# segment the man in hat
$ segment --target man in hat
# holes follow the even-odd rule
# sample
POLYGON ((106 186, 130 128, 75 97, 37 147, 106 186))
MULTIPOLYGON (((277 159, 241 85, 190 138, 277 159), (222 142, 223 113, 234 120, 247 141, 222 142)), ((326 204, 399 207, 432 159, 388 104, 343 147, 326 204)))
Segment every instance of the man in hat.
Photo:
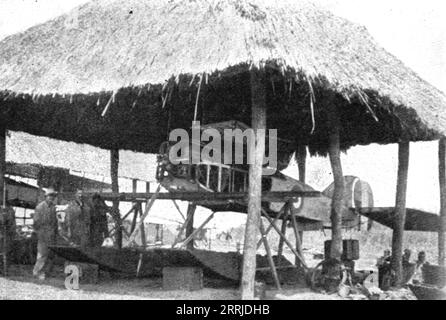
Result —
POLYGON ((49 251, 48 246, 56 243, 58 223, 56 215, 56 199, 57 193, 50 187, 45 194, 45 200, 38 204, 35 210, 34 217, 34 231, 36 232, 38 240, 37 251, 37 259, 33 271, 33 275, 37 277, 41 280, 45 280, 45 273, 51 269, 53 258, 49 251))
POLYGON ((78 190, 75 195, 75 199, 71 201, 66 211, 66 216, 68 227, 68 234, 69 238, 74 244, 79 245, 83 248, 90 247, 90 227, 91 223, 90 218, 91 204, 85 198, 82 191, 78 190))

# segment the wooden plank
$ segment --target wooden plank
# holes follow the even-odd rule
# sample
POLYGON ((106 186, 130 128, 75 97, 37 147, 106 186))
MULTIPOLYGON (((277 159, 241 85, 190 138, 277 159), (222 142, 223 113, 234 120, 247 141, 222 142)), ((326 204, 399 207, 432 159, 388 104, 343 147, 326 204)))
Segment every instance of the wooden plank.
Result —
POLYGON ((251 126, 255 133, 255 143, 251 143, 248 151, 252 164, 250 164, 248 190, 249 194, 248 205, 248 210, 245 233, 242 270, 241 289, 241 298, 244 300, 248 299, 250 300, 254 299, 255 276, 256 270, 256 248, 258 229, 259 225, 262 195, 261 183, 263 158, 265 153, 266 108, 266 92, 261 73, 257 69, 252 69, 250 73, 251 97, 251 113, 252 121, 251 126))
POLYGON ((260 218, 260 221, 259 226, 262 239, 267 255, 268 260, 273 278, 275 283, 278 290, 281 290, 281 287, 279 279, 274 261, 272 257, 271 251, 267 238, 264 226, 262 221, 260 218))
POLYGON ((398 172, 396 192, 395 214, 393 231, 392 242, 392 252, 391 267, 395 274, 395 286, 399 287, 402 282, 403 278, 402 261, 403 239, 406 214, 406 203, 407 181, 409 165, 409 142, 400 142, 398 150, 398 172))
MULTIPOLYGON (((119 211, 119 200, 120 199, 116 198, 112 200, 112 210, 111 208, 112 217, 114 218, 116 227, 115 240, 115 246, 118 248, 122 248, 122 223, 119 211)), ((118 171, 119 161, 119 149, 114 149, 110 151, 110 167, 111 171, 112 193, 119 193, 118 171)))
POLYGON ((331 204, 331 214, 330 218, 331 222, 332 238, 331 257, 339 260, 340 261, 342 253, 342 215, 344 190, 345 186, 341 162, 340 151, 340 126, 341 128, 339 113, 331 95, 327 97, 326 107, 327 113, 329 140, 329 157, 334 180, 334 191, 331 204))
POLYGON ((439 174, 440 196, 440 220, 438 238, 438 262, 440 266, 445 266, 445 242, 446 220, 446 138, 444 138, 439 141, 439 149, 438 153, 439 159, 439 174))

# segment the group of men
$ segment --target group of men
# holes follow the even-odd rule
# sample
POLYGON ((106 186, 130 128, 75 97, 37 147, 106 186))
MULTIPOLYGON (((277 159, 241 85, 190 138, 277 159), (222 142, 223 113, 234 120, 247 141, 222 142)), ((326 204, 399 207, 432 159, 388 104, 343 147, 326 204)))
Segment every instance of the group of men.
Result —
MULTIPOLYGON (((422 282, 422 270, 423 266, 429 264, 426 259, 426 255, 425 251, 419 251, 417 259, 415 262, 411 262, 411 249, 405 249, 402 257, 403 277, 403 284, 414 283, 414 284, 422 282)), ((387 249, 384 252, 383 256, 378 259, 377 263, 379 279, 378 281, 380 287, 385 289, 390 287, 392 283, 392 279, 391 256, 391 251, 387 249)))
POLYGON ((45 193, 45 200, 38 204, 35 209, 34 218, 34 231, 36 232, 38 241, 36 262, 33 271, 33 275, 41 280, 45 280, 46 274, 52 270, 53 257, 48 247, 56 244, 58 235, 70 243, 81 247, 81 248, 101 246, 105 238, 108 237, 108 227, 106 214, 109 209, 99 195, 95 195, 91 200, 83 198, 81 191, 78 191, 74 200, 70 202, 64 211, 65 215, 64 219, 58 219, 56 205, 57 193, 51 188, 45 193))

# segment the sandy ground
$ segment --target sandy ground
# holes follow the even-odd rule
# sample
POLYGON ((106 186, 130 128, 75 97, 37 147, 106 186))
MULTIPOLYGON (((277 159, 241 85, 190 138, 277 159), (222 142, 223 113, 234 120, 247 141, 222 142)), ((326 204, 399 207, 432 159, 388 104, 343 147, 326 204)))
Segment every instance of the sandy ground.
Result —
MULTIPOLYGON (((163 290, 161 279, 112 279, 108 277, 101 277, 99 284, 80 284, 80 290, 65 290, 63 273, 58 271, 50 277, 43 281, 39 281, 31 276, 31 266, 12 266, 9 278, 0 278, 0 300, 7 300, 159 300, 236 300, 240 298, 238 288, 228 284, 205 280, 203 290, 189 291, 173 290, 169 291, 163 290)), ((271 300, 338 300, 343 299, 337 295, 327 295, 313 292, 308 289, 285 287, 280 293, 272 287, 267 287, 265 298, 271 300)))

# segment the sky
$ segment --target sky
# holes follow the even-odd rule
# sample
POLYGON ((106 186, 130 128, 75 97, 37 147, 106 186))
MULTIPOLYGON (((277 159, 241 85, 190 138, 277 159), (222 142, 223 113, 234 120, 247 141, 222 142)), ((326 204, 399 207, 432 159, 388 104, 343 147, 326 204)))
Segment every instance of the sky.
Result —
MULTIPOLYGON (((378 44, 397 57, 426 80, 446 93, 446 1, 439 0, 312 0, 334 13, 366 27, 378 44)), ((342 158, 345 174, 357 175, 370 183, 375 194, 376 204, 383 206, 393 206, 396 186, 397 145, 379 146, 373 145, 365 147, 353 147, 342 158)), ((439 210, 437 142, 423 143, 411 143, 411 153, 408 188, 408 206, 435 212, 439 210)), ((0 40, 8 35, 25 30, 34 25, 58 16, 87 1, 81 0, 0 0, 0 40)), ((308 165, 309 184, 319 189, 325 188, 332 180, 328 159, 311 158, 308 165)), ((297 176, 296 166, 291 166, 285 172, 292 176, 297 176)), ((295 0, 280 0, 280 5, 287 5, 286 1, 290 2, 295 0)))

